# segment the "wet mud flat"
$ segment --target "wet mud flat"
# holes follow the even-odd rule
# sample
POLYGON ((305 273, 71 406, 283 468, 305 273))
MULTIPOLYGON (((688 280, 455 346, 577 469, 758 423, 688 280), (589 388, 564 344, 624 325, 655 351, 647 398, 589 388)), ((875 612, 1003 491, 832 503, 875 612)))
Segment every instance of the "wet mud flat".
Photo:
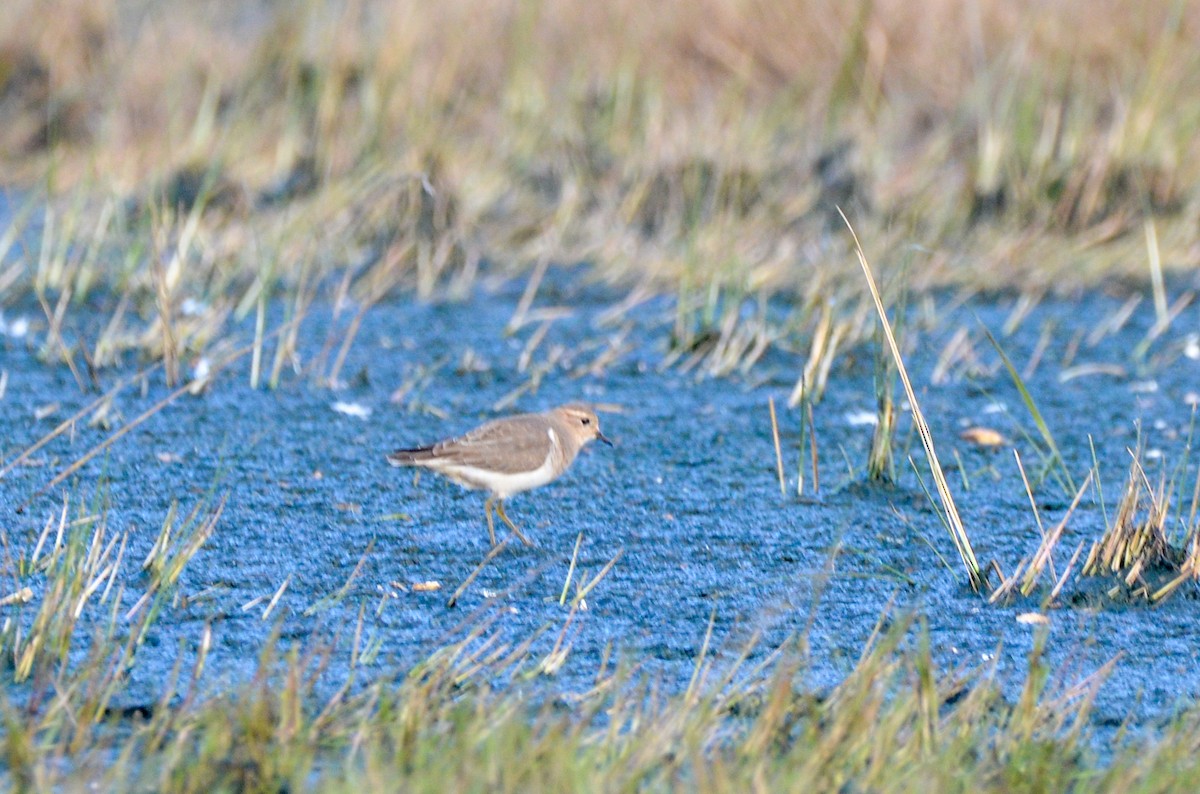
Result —
MULTIPOLYGON (((626 660, 666 691, 681 691, 695 671, 711 620, 710 658, 719 673, 750 646, 747 669, 799 635, 808 638, 807 684, 821 692, 843 680, 881 623, 915 612, 927 627, 935 660, 944 668, 990 667, 1015 696, 1039 627, 1024 620, 1045 592, 993 605, 969 588, 948 537, 906 460, 924 461, 906 417, 899 420, 896 485, 868 485, 864 474, 875 406, 875 353, 863 347, 838 358, 814 415, 820 479, 798 495, 800 416, 782 408, 804 364, 804 350, 774 349, 746 375, 715 379, 667 365, 662 326, 676 308, 669 298, 649 300, 613 317, 622 295, 564 278, 544 286, 538 304, 570 307, 551 320, 504 334, 525 284, 493 281, 462 301, 381 304, 367 313, 334 390, 292 373, 275 390, 252 388, 246 357, 218 373, 208 390, 174 400, 58 486, 34 498, 46 481, 170 392, 156 369, 115 397, 108 429, 82 420, 0 481, 0 525, 13 548, 30 548, 66 498, 75 506, 99 498, 112 531, 129 532, 119 613, 135 605, 141 568, 174 499, 182 512, 225 499, 214 533, 182 572, 180 598, 157 618, 132 669, 127 706, 153 701, 179 660, 188 669, 205 625, 212 627, 208 685, 218 687, 249 679, 272 631, 287 646, 337 638, 322 685, 334 690, 351 675, 364 679, 406 669, 486 621, 486 635, 515 647, 532 637, 531 661, 565 648, 551 674, 533 673, 504 682, 564 696, 589 690, 605 660, 626 660), (601 418, 616 447, 591 446, 557 482, 511 500, 508 512, 537 544, 528 549, 515 542, 490 561, 450 607, 447 600, 489 553, 482 494, 386 465, 387 451, 460 432, 498 413, 540 409, 579 399, 621 407, 601 418), (560 601, 578 535, 583 534, 571 590, 617 560, 571 619, 560 601), (780 495, 767 401, 778 403, 788 494, 780 495)), ((1021 298, 1012 294, 958 302, 952 294, 931 300, 930 322, 909 323, 906 359, 977 555, 1009 571, 1036 550, 1040 535, 1010 447, 983 448, 959 438, 964 427, 986 426, 1005 434, 1029 462, 1033 422, 981 330, 996 332, 1017 367, 1041 360, 1026 381, 1078 483, 1092 465, 1093 443, 1110 514, 1140 443, 1151 480, 1183 460, 1200 380, 1200 307, 1189 305, 1153 340, 1154 310, 1148 298, 1126 313, 1130 292, 1042 299, 1004 336, 1021 298), (944 352, 965 333, 974 352, 948 362, 944 352), (1128 318, 1108 334, 1095 329, 1122 313, 1128 318)), ((1091 716, 1098 729, 1159 725, 1193 702, 1200 687, 1197 587, 1191 582, 1160 605, 1107 594, 1116 579, 1073 576, 1047 617, 1046 662, 1065 683, 1079 682, 1119 656, 1091 716)), ((0 437, 6 463, 92 399, 65 366, 48 366, 36 356, 44 323, 30 306, 6 308, 0 363, 7 380, 0 406, 0 437)), ((1089 547, 1103 532, 1106 512, 1090 492, 1074 512, 1055 558, 1058 573, 1080 542, 1089 547)), ((313 361, 330 331, 331 307, 316 306, 305 321, 299 363, 313 361)), ((1050 527, 1065 515, 1071 495, 1047 480, 1035 492, 1044 523, 1050 527)), ((137 369, 124 370, 99 373, 104 390, 137 369)))

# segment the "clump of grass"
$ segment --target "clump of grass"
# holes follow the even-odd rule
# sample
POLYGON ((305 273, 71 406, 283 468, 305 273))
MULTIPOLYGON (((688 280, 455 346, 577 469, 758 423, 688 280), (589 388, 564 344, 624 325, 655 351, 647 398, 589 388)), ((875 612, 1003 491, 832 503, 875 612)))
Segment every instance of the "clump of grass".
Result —
MULTIPOLYGON (((1125 486, 1115 511, 1101 538, 1092 545, 1082 569, 1084 575, 1116 575, 1132 593, 1148 596, 1164 597, 1175 588, 1151 590, 1146 577, 1156 570, 1180 570, 1187 562, 1187 557, 1177 545, 1173 544, 1169 527, 1173 486, 1168 484, 1166 471, 1161 473, 1157 486, 1151 483, 1137 454, 1130 451, 1131 462, 1125 486)), ((1193 527, 1188 535, 1196 534, 1193 527)))
MULTIPOLYGON (((898 361, 889 354, 882 338, 882 326, 876 336, 876 350, 874 364, 874 376, 876 400, 876 421, 869 450, 866 470, 868 480, 873 482, 892 483, 895 477, 893 446, 895 434, 895 407, 893 391, 898 361)), ((903 336, 907 293, 903 288, 894 312, 894 331, 902 340, 903 336)))
MULTIPOLYGON (((871 790, 908 790, 918 781, 954 781, 968 774, 980 790, 1007 790, 1011 780, 1035 773, 1039 783, 1068 788, 1099 773, 1084 728, 1092 699, 1107 670, 1078 682, 1055 682, 1041 658, 1044 633, 1031 652, 1023 688, 1016 699, 1005 699, 988 669, 939 672, 933 662, 925 630, 906 618, 872 640, 846 680, 824 693, 804 689, 798 657, 784 648, 772 663, 734 684, 741 663, 711 679, 699 671, 687 691, 667 698, 633 679, 627 665, 604 677, 595 689, 559 703, 536 703, 515 690, 499 690, 486 683, 533 662, 528 647, 501 648, 485 625, 400 676, 383 678, 355 691, 344 688, 322 695, 315 686, 336 648, 322 639, 282 652, 272 637, 259 655, 257 674, 230 692, 209 698, 165 698, 118 734, 78 746, 68 758, 62 745, 40 739, 65 717, 60 714, 40 725, 9 710, 6 738, 10 778, 66 787, 89 783, 108 788, 154 788, 161 791, 270 790, 347 785, 357 788, 512 787, 527 791, 716 786, 725 788, 852 785, 871 790)), ((1147 774, 1132 754, 1119 769, 1125 775, 1147 774)))
POLYGON ((150 578, 144 593, 125 615, 126 620, 131 620, 145 610, 135 642, 140 642, 153 619, 175 596, 179 581, 184 569, 212 535, 224 509, 227 497, 223 495, 216 505, 206 512, 206 502, 200 502, 181 520, 178 515, 178 502, 172 502, 159 533, 142 564, 142 568, 150 578))
POLYGON ((69 496, 64 498, 61 508, 48 516, 37 542, 30 554, 8 562, 7 578, 11 578, 17 593, 28 591, 29 598, 16 599, 17 609, 6 616, 0 635, 0 655, 11 661, 13 680, 19 683, 33 676, 47 676, 66 665, 81 618, 93 599, 103 606, 114 593, 114 585, 126 545, 127 535, 109 532, 102 502, 82 506, 73 513, 69 496), (37 598, 30 584, 37 581, 37 598))
MULTIPOLYGON (((0 657, 5 658, 4 675, 12 678, 0 703, 7 729, 4 743, 9 767, 4 774, 20 785, 40 784, 55 775, 41 765, 70 757, 80 759, 76 774, 93 774, 92 758, 109 753, 113 741, 111 704, 124 690, 144 636, 163 608, 172 604, 180 572, 212 527, 215 517, 193 523, 193 531, 184 526, 174 542, 167 537, 175 523, 169 515, 152 557, 162 565, 153 565, 145 593, 127 613, 120 610, 129 584, 123 570, 128 534, 108 530, 106 495, 102 487, 90 502, 72 510, 72 497, 65 498, 61 508, 50 515, 31 550, 20 550, 14 558, 8 536, 4 536, 4 577, 20 587, 19 597, 6 599, 0 638, 0 657)), ((175 693, 175 680, 164 681, 161 702, 146 707, 147 713, 166 708, 175 693)), ((201 668, 211 638, 206 626, 200 639, 196 676, 201 668)))
POLYGON ((895 429, 895 407, 891 387, 890 374, 885 364, 881 373, 877 360, 876 375, 876 421, 868 454, 867 467, 867 479, 873 482, 890 483, 894 481, 895 474, 893 448, 895 429))
POLYGON ((1071 577, 1086 545, 1080 542, 1060 575, 1055 572, 1054 554, 1067 525, 1087 490, 1093 489, 1104 519, 1104 530, 1100 538, 1092 542, 1076 577, 1115 577, 1118 583, 1106 592, 1110 598, 1142 598, 1155 603, 1164 600, 1189 581, 1200 580, 1200 524, 1195 520, 1200 508, 1200 474, 1191 490, 1190 507, 1183 478, 1188 472, 1194 422, 1182 458, 1172 467, 1163 466, 1156 479, 1151 479, 1142 461, 1141 444, 1129 452, 1131 462, 1119 500, 1111 516, 1105 504, 1094 446, 1093 465, 1060 521, 1048 531, 1044 528, 1034 495, 1019 455, 1017 462, 1042 541, 1033 555, 1020 561, 1011 576, 1001 575, 1001 582, 989 598, 993 602, 1008 598, 1017 592, 1026 597, 1034 593, 1048 570, 1051 587, 1042 595, 1041 608, 1051 607, 1071 577))
POLYGON ((812 329, 808 356, 802 373, 789 397, 788 403, 790 407, 819 402, 824 393, 830 369, 839 351, 839 347, 843 340, 855 338, 852 322, 836 320, 832 305, 825 300, 818 311, 812 329))

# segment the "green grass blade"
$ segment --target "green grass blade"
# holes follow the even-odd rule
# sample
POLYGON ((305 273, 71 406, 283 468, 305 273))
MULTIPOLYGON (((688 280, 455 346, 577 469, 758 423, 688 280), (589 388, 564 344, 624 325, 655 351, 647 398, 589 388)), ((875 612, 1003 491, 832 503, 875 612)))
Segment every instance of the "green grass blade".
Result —
POLYGON ((984 333, 1000 357, 1035 424, 1045 444, 1050 451, 1052 463, 1057 467, 1059 474, 1066 487, 1069 496, 1078 490, 1064 461, 1055 439, 1029 390, 1007 354, 988 328, 983 327, 984 333))

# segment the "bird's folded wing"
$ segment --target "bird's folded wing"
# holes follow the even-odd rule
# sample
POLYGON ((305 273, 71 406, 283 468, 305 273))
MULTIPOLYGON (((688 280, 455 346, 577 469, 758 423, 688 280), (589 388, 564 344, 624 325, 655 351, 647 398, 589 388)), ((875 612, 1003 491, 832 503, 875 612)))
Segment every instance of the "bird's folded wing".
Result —
POLYGON ((456 466, 465 466, 503 473, 518 473, 538 469, 545 461, 553 449, 548 425, 539 416, 515 417, 488 423, 461 436, 441 442, 432 448, 434 457, 456 466))

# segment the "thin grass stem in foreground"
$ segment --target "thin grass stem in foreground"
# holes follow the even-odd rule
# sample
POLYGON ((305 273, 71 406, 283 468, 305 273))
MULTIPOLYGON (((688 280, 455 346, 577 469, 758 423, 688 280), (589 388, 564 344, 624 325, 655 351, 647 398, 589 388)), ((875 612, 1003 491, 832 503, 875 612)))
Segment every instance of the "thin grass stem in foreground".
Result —
POLYGON ((914 423, 919 433, 943 508, 945 520, 961 560, 966 569, 971 587, 978 592, 985 584, 985 577, 978 563, 954 501, 953 496, 937 456, 932 434, 921 410, 905 366, 877 286, 857 235, 839 206, 838 211, 853 237, 855 251, 883 328, 884 334, 906 393, 914 423))

